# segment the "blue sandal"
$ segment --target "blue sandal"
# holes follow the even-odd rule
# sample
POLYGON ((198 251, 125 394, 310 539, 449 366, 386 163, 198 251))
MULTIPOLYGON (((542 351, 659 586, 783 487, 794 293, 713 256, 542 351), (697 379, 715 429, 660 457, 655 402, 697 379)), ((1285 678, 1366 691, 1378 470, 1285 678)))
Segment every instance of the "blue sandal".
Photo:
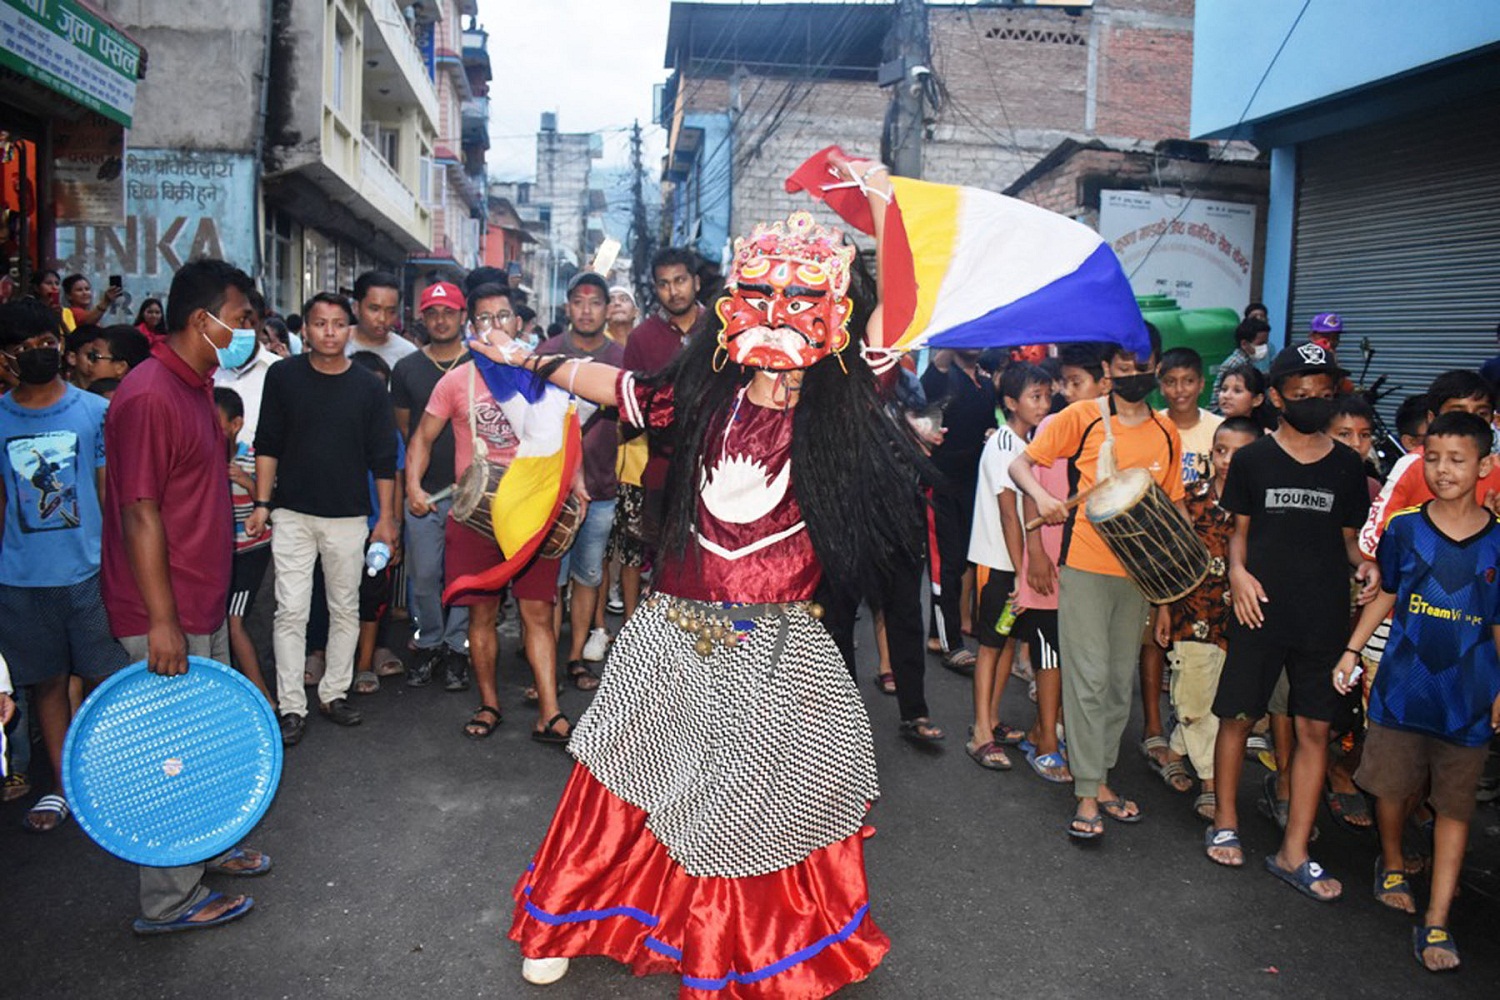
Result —
POLYGON ((1036 746, 1032 745, 1026 752, 1026 759, 1035 772, 1044 780, 1054 783, 1071 783, 1071 776, 1060 776, 1049 772, 1061 770, 1065 775, 1068 767, 1066 759, 1059 753, 1038 754, 1036 746))
POLYGON ((178 918, 171 921, 154 921, 137 917, 132 926, 135 933, 144 936, 166 934, 218 926, 240 918, 250 911, 254 904, 253 898, 246 896, 241 903, 210 920, 194 922, 190 919, 209 905, 224 898, 224 893, 212 892, 201 901, 191 907, 178 918))
POLYGON ((1375 900, 1383 905, 1400 912, 1415 913, 1415 901, 1406 872, 1399 869, 1393 870, 1384 869, 1382 859, 1378 856, 1375 862, 1374 885, 1375 900), (1386 897, 1403 897, 1412 904, 1413 909, 1409 910, 1393 905, 1386 897))
POLYGON ((1216 829, 1211 827, 1205 830, 1204 841, 1206 856, 1215 863, 1225 867, 1237 868, 1243 866, 1244 860, 1244 851, 1236 830, 1232 828, 1222 828, 1216 829), (1213 849, 1232 849, 1240 851, 1240 860, 1238 864, 1220 860, 1208 852, 1213 849))
POLYGON ((261 859, 258 865, 252 868, 226 868, 227 863, 247 859, 252 852, 248 852, 241 848, 236 847, 213 863, 206 865, 207 874, 237 877, 252 877, 262 875, 271 871, 272 861, 270 856, 260 852, 253 852, 259 854, 261 859))
POLYGON ((1317 882, 1327 880, 1329 877, 1321 865, 1309 859, 1300 864, 1295 870, 1289 871, 1281 867, 1273 854, 1265 858, 1264 866, 1267 871, 1310 898, 1323 903, 1332 903, 1342 898, 1342 892, 1335 896, 1327 897, 1318 894, 1313 887, 1317 882))
POLYGON ((1460 967, 1458 963, 1450 967, 1436 969, 1429 967, 1423 958, 1423 951, 1430 949, 1439 950, 1458 958, 1459 952, 1451 935, 1445 927, 1433 925, 1412 928, 1413 953, 1416 960, 1426 971, 1435 973, 1454 972, 1460 967))

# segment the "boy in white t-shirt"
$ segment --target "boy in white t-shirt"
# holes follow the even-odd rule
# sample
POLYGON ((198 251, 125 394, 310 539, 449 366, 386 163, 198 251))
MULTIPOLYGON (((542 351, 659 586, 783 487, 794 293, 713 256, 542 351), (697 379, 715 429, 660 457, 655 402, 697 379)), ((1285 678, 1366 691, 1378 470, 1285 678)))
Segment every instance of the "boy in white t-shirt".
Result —
POLYGON ((1015 568, 1021 564, 1025 536, 1018 513, 1018 493, 1008 474, 1009 465, 1024 448, 1037 423, 1049 413, 1051 399, 1051 378, 1042 368, 1020 362, 1006 367, 997 380, 997 390, 1008 419, 986 442, 981 456, 968 558, 978 568, 980 595, 975 629, 980 647, 973 676, 974 720, 966 750, 981 767, 1005 771, 1013 765, 1002 746, 1019 744, 1025 733, 999 722, 997 710, 998 688, 1009 674, 1008 658, 1015 652, 1008 635, 998 631, 1008 603, 1015 596, 1015 568))

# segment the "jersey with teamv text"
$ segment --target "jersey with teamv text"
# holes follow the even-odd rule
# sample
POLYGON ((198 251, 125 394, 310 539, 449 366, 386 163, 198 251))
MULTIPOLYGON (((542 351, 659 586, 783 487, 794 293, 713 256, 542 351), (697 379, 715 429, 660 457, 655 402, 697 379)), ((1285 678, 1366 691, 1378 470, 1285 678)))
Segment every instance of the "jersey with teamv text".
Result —
MULTIPOLYGON (((1220 505, 1231 513, 1249 516, 1245 569, 1261 583, 1269 602, 1262 606, 1266 620, 1259 633, 1267 640, 1308 649, 1340 649, 1346 644, 1350 631, 1351 571, 1343 530, 1362 526, 1370 503, 1362 462, 1353 450, 1335 441, 1332 450, 1318 461, 1304 464, 1291 456, 1269 434, 1237 451, 1227 476, 1220 505)), ((1230 640, 1244 628, 1233 620, 1230 624, 1230 640)))
POLYGON ((1500 690, 1500 663, 1492 628, 1500 623, 1500 523, 1491 518, 1480 532, 1462 541, 1449 538, 1431 521, 1426 504, 1399 512, 1389 522, 1378 549, 1383 589, 1397 595, 1390 636, 1371 690, 1368 717, 1379 725, 1427 734, 1466 747, 1487 744, 1495 733, 1490 727, 1491 707, 1500 690))

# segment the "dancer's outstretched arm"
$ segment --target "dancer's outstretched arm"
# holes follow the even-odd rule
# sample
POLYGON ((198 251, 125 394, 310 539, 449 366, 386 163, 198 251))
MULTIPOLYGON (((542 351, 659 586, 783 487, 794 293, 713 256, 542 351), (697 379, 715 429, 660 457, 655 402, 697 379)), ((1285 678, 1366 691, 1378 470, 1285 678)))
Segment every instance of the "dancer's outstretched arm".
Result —
MULTIPOLYGON (((617 381, 622 369, 610 365, 569 357, 547 380, 572 394, 602 406, 611 407, 617 404, 616 389, 617 381)), ((497 363, 533 371, 560 356, 537 355, 530 352, 507 336, 492 330, 480 338, 471 339, 468 343, 470 349, 497 363)))

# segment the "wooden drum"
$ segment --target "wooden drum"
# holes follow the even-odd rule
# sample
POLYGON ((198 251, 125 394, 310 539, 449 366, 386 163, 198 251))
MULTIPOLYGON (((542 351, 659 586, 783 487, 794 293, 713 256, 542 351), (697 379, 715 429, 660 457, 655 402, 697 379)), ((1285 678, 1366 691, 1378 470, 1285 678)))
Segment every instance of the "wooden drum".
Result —
POLYGON ((451 515, 455 521, 494 541, 492 517, 492 500, 506 467, 491 463, 484 458, 476 455, 470 465, 458 479, 455 488, 451 515))
POLYGON ((1202 582, 1208 571, 1210 555, 1189 524, 1145 469, 1126 469, 1092 487, 1085 504, 1085 515, 1151 604, 1166 604, 1186 596, 1202 582))
POLYGON ((577 532, 582 523, 586 511, 576 495, 570 493, 565 500, 559 513, 539 551, 540 557, 553 559, 560 558, 569 551, 576 537, 577 532))

